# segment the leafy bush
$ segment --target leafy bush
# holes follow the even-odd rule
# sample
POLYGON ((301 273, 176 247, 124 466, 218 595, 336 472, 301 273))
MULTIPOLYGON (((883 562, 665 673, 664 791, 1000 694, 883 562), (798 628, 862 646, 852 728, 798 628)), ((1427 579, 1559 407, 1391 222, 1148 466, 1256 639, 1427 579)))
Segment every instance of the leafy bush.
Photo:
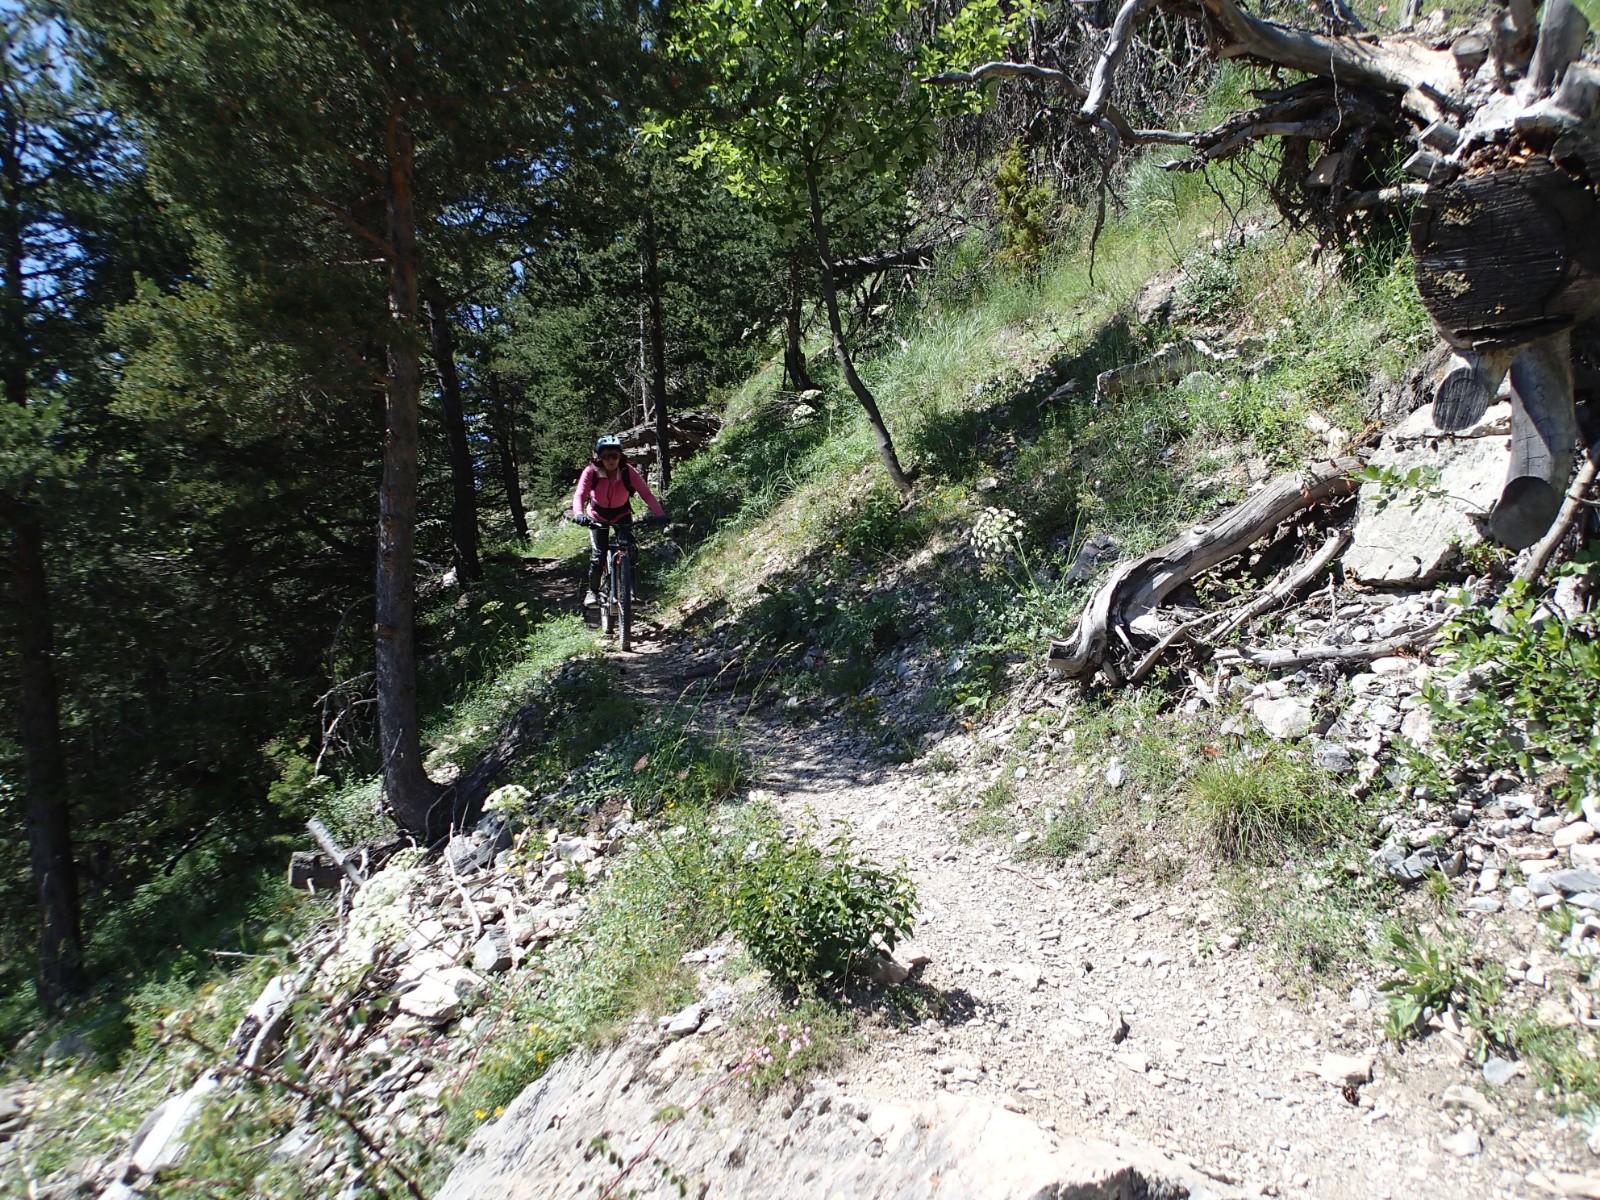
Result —
POLYGON ((755 844, 738 873, 730 914, 732 926, 755 959, 782 985, 795 988, 810 983, 835 984, 872 957, 878 948, 889 951, 911 931, 916 902, 914 886, 904 870, 886 871, 858 852, 846 833, 835 836, 824 851, 803 835, 785 839, 774 828, 772 835, 755 844))
POLYGON ((1531 778, 1545 765, 1554 767, 1548 778, 1555 796, 1575 805, 1586 792, 1600 792, 1600 725, 1594 697, 1600 692, 1600 618, 1589 612, 1573 618, 1539 612, 1539 598, 1515 586, 1495 613, 1482 608, 1465 608, 1450 627, 1449 642, 1459 653, 1458 664, 1477 685, 1469 694, 1456 698, 1433 682, 1423 692, 1439 725, 1439 751, 1445 762, 1515 763, 1531 778))

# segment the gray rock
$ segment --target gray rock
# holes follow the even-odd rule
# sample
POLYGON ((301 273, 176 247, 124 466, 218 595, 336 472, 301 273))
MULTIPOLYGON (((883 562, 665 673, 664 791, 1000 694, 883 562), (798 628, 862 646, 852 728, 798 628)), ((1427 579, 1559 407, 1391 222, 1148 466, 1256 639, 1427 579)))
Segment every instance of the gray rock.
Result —
POLYGON ((1097 533, 1088 538, 1078 552, 1073 563, 1063 578, 1066 583, 1086 582, 1094 577, 1101 567, 1115 560, 1120 552, 1120 547, 1116 541, 1106 534, 1097 533))
POLYGON ((1397 584, 1423 581, 1439 576, 1463 550, 1483 544, 1483 534, 1470 515, 1491 510, 1504 482, 1510 452, 1503 428, 1510 415, 1509 405, 1495 405, 1478 425, 1456 436, 1442 437, 1432 425, 1432 405, 1421 407, 1386 434, 1370 465, 1404 476, 1416 468, 1439 470, 1438 487, 1395 490, 1370 482, 1361 486, 1356 528, 1343 560, 1347 574, 1367 584, 1397 584))
POLYGON ((1461 1130, 1455 1134, 1443 1140, 1442 1146, 1445 1151, 1455 1156, 1464 1158, 1474 1156, 1482 1151, 1482 1142, 1476 1131, 1469 1127, 1461 1130))
POLYGON ((460 967, 446 967, 420 975, 414 986, 399 997, 398 1006, 400 1010, 430 1024, 443 1025, 455 1020, 481 985, 481 979, 472 972, 460 967))
POLYGON ((676 1039, 688 1036, 696 1032, 705 1020, 706 1010, 702 1003, 692 1003, 675 1013, 660 1019, 657 1026, 668 1039, 676 1039))
POLYGON ((1290 697, 1278 699, 1261 698, 1252 704, 1252 713, 1269 735, 1279 740, 1293 740, 1302 737, 1310 730, 1312 722, 1312 712, 1310 704, 1305 701, 1290 697))
POLYGON ((1552 895, 1557 893, 1568 896, 1588 892, 1600 892, 1600 870, 1585 868, 1570 868, 1563 870, 1545 872, 1532 875, 1528 881, 1529 891, 1536 896, 1552 895))
POLYGON ((1491 1102, 1473 1087, 1457 1084, 1446 1088, 1442 1098, 1444 1107, 1471 1111, 1485 1117, 1492 1118, 1497 1115, 1497 1110, 1491 1102))
POLYGON ((1147 281, 1137 292, 1134 301, 1134 313, 1140 324, 1163 323, 1170 320, 1177 294, 1185 280, 1185 274, 1180 269, 1159 275, 1147 281))
POLYGON ((1322 742, 1313 749, 1313 760, 1319 768, 1330 773, 1341 774, 1354 770, 1354 759, 1343 744, 1336 742, 1322 742))
POLYGON ((1442 857, 1436 849, 1426 846, 1409 853, 1406 847, 1391 843, 1370 855, 1373 867, 1393 879, 1405 883, 1418 883, 1430 871, 1444 871, 1455 863, 1442 857))
POLYGON ((507 969, 512 965, 511 936, 504 926, 496 926, 488 929, 475 945, 472 952, 473 969, 482 974, 496 973, 507 969))
POLYGON ((470 874, 490 865, 497 854, 511 847, 512 837, 508 823, 498 813, 485 814, 472 831, 455 835, 448 841, 444 854, 456 874, 470 874))
MULTIPOLYGON (((841 1095, 826 1085, 813 1085, 801 1097, 774 1095, 756 1112, 728 1101, 697 1110, 690 1119, 664 1123, 657 1117, 667 1105, 689 1107, 706 1086, 705 1076, 677 1055, 655 1057, 652 1048, 626 1043, 601 1053, 573 1053, 522 1092, 500 1119, 480 1127, 434 1200, 568 1200, 599 1195, 617 1179, 617 1167, 593 1150, 589 1131, 607 1129, 650 1140, 652 1156, 685 1181, 691 1196, 847 1196, 854 1200, 925 1200, 930 1179, 939 1179, 939 1194, 971 1200, 1005 1200, 1026 1196, 1190 1196, 1192 1200, 1214 1200, 1237 1193, 1168 1156, 1130 1142, 1119 1144, 1050 1137, 1033 1121, 980 1096, 942 1092, 928 1100, 868 1101, 841 1095)), ((647 1196, 676 1195, 641 1173, 625 1181, 647 1196)))
POLYGON ((1106 768, 1104 774, 1105 783, 1112 788, 1119 788, 1126 781, 1127 775, 1126 769, 1120 762, 1113 760, 1106 768))
POLYGON ((1359 1086, 1371 1081, 1373 1071, 1372 1055, 1350 1056, 1326 1052, 1316 1070, 1317 1075, 1326 1082, 1339 1086, 1359 1086))
POLYGON ((1482 1073, 1486 1082, 1495 1087, 1505 1087, 1520 1071, 1520 1065, 1512 1061, 1496 1056, 1492 1056, 1483 1063, 1482 1073))

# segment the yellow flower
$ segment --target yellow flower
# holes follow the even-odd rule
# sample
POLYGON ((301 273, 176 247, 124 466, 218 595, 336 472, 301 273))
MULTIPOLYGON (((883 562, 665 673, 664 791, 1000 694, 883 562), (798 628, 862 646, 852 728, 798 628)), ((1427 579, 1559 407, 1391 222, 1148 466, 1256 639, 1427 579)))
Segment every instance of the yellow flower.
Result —
POLYGON ((488 1115, 486 1111, 487 1110, 479 1109, 474 1110, 474 1115, 476 1119, 481 1120, 485 1119, 488 1115))
POLYGON ((494 1109, 494 1116, 498 1118, 505 1112, 505 1108, 502 1104, 494 1109))

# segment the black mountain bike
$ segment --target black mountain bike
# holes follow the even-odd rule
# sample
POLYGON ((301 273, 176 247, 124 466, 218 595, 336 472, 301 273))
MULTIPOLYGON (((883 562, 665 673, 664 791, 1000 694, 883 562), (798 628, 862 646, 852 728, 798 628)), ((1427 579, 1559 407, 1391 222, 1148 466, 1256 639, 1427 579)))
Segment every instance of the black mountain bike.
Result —
MULTIPOLYGON (((636 548, 633 533, 639 529, 667 524, 665 519, 649 516, 630 523, 612 526, 606 564, 598 594, 601 631, 607 637, 616 629, 621 651, 631 651, 631 641, 634 595, 634 552, 636 548)), ((576 522, 591 528, 599 523, 590 518, 576 522)))

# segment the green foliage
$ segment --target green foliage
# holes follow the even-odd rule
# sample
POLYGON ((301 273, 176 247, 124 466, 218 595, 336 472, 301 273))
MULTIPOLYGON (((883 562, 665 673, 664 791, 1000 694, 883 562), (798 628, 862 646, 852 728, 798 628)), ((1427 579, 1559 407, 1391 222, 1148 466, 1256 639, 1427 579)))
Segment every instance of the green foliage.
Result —
MULTIPOLYGON (((1540 608, 1540 596, 1514 584, 1495 610, 1463 606, 1447 629, 1447 642, 1457 653, 1456 665, 1468 673, 1474 685, 1456 700, 1434 681, 1423 691, 1437 724, 1438 746, 1430 753, 1444 762, 1478 764, 1516 763, 1529 778, 1544 778, 1558 798, 1575 805, 1585 793, 1600 790, 1600 723, 1594 698, 1600 688, 1600 619, 1592 612, 1570 617, 1540 608)), ((1588 572, 1594 564, 1582 563, 1571 569, 1588 572)))
POLYGON ((996 167, 994 183, 1002 246, 998 261, 1026 269, 1038 267, 1050 242, 1050 227, 1054 195, 1046 184, 1030 181, 1029 165, 1020 143, 1012 142, 996 167))
POLYGON ((773 826, 756 844, 749 861, 740 869, 730 913, 731 925, 752 954, 783 986, 797 988, 807 984, 839 985, 849 974, 865 965, 879 948, 890 952, 900 939, 909 936, 916 905, 914 886, 903 870, 885 871, 857 851, 846 833, 837 834, 823 850, 803 834, 789 837, 773 826))
POLYGON ((702 0, 684 10, 676 51, 710 76, 706 109, 717 116, 700 130, 690 157, 716 166, 739 195, 758 197, 781 219, 798 226, 809 184, 821 188, 825 210, 866 211, 877 200, 896 194, 932 150, 936 110, 972 104, 972 97, 920 83, 940 54, 977 62, 993 56, 1004 43, 1008 30, 998 4, 988 0, 966 6, 962 17, 941 27, 925 50, 912 49, 907 35, 917 8, 910 0, 875 0, 865 5, 839 0, 807 0, 778 9, 755 0, 702 0))
POLYGON ((1504 1011, 1505 969, 1498 963, 1479 959, 1458 936, 1431 937, 1422 930, 1410 930, 1391 924, 1385 931, 1384 962, 1396 975, 1379 986, 1388 997, 1384 1032, 1393 1040, 1402 1041, 1416 1033, 1427 1020, 1448 1010, 1456 1013, 1464 1025, 1475 1033, 1479 1060, 1493 1047, 1511 1045, 1514 1031, 1504 1011))
POLYGON ((1354 831, 1355 817, 1347 800, 1338 795, 1309 764, 1286 753, 1270 751, 1263 755, 1240 754, 1204 762, 1185 783, 1186 820, 1192 830, 1212 851, 1228 861, 1256 860, 1281 854, 1291 846, 1320 846, 1354 831))
POLYGON ((833 1000, 807 991, 761 1009, 744 1024, 743 1031, 750 1044, 749 1065, 743 1074, 748 1087, 758 1099, 841 1063, 850 1049, 863 1041, 856 1031, 855 1017, 833 1000))

